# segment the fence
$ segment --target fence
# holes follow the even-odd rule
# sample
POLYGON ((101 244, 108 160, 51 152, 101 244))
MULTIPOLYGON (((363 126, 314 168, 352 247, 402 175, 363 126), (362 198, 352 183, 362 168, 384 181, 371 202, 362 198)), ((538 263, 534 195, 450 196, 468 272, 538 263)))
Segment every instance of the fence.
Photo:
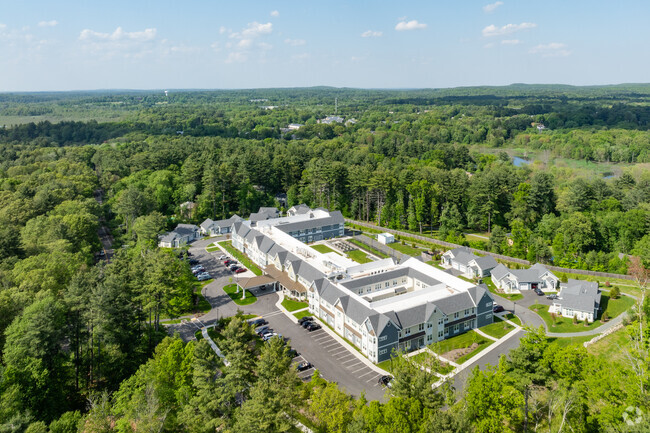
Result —
POLYGON ((379 242, 365 235, 357 235, 352 238, 363 244, 379 251, 393 258, 398 263, 412 257, 402 253, 379 242))
MULTIPOLYGON (((346 223, 354 224, 359 226, 390 233, 402 237, 406 237, 431 244, 439 245, 443 247, 452 249, 462 246, 460 245, 451 243, 424 236, 382 227, 370 223, 357 221, 350 219, 345 219, 346 223)), ((590 276, 606 278, 613 278, 631 280, 635 279, 631 276, 627 275, 610 273, 577 269, 564 268, 550 265, 545 265, 550 271, 561 272, 590 276)), ((498 259, 529 266, 532 264, 527 260, 511 257, 472 248, 468 248, 473 252, 483 255, 488 255, 498 259)), ((382 245, 373 239, 366 237, 377 244, 382 245)))

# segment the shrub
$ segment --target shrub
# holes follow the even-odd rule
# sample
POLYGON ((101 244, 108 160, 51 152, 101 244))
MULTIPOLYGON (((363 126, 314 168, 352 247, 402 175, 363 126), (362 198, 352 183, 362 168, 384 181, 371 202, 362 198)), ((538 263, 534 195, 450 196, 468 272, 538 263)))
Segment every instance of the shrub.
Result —
POLYGON ((550 313, 550 315, 553 326, 555 326, 557 317, 556 314, 557 313, 550 313))
POLYGON ((605 284, 606 287, 610 287, 610 282, 608 281, 606 281, 605 284))
POLYGON ((607 311, 605 311, 602 315, 602 319, 601 317, 602 322, 607 322, 609 319, 609 315, 607 311))
POLYGON ((578 323, 577 314, 574 314, 573 319, 573 323, 574 325, 578 323))
POLYGON ((589 326, 589 319, 587 318, 586 317, 584 321, 584 325, 585 327, 589 326))
POLYGON ((620 289, 617 287, 619 286, 615 286, 611 288, 610 293, 610 299, 615 299, 619 298, 620 294, 620 289))

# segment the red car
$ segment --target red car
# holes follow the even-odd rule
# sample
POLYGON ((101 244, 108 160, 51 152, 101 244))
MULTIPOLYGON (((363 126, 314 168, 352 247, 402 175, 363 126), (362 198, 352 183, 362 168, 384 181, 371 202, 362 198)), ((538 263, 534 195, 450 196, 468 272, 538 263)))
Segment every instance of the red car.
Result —
POLYGON ((245 268, 239 268, 235 270, 235 273, 238 273, 236 274, 245 272, 248 270, 245 268))

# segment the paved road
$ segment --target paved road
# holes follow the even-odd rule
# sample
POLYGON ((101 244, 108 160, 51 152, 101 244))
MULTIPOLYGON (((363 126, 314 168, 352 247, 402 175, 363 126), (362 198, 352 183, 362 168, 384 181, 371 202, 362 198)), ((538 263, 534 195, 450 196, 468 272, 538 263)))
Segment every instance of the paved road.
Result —
MULTIPOLYGON (((276 332, 289 339, 291 344, 301 355, 294 362, 306 360, 314 364, 323 378, 336 382, 349 393, 359 396, 363 390, 369 400, 383 400, 385 390, 377 383, 379 375, 361 362, 345 348, 323 330, 308 332, 289 319, 276 305, 279 299, 278 294, 270 291, 252 291, 258 298, 254 304, 243 306, 237 306, 221 288, 232 281, 233 275, 215 258, 222 254, 219 250, 209 254, 204 248, 216 240, 224 240, 212 238, 194 242, 189 250, 215 279, 203 288, 203 294, 213 308, 195 323, 189 322, 182 324, 169 325, 168 329, 170 333, 178 332, 184 341, 192 340, 200 326, 214 324, 218 318, 232 316, 240 309, 246 314, 262 315, 276 332)), ((307 379, 313 374, 313 369, 300 373, 300 377, 307 379)))
MULTIPOLYGON (((114 240, 108 229, 105 225, 105 218, 101 217, 99 221, 100 225, 97 232, 103 249, 104 255, 104 259, 109 263, 114 253, 112 246, 114 240)), ((94 191, 94 197, 97 202, 101 205, 103 202, 103 192, 100 188, 94 191)))

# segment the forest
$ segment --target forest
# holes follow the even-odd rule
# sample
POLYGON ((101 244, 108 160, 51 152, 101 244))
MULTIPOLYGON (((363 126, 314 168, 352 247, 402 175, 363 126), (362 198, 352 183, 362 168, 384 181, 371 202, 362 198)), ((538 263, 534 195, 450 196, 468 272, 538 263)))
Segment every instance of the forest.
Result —
POLYGON ((302 419, 321 431, 352 432, 650 431, 650 420, 629 425, 624 420, 649 411, 648 302, 640 306, 625 330, 625 356, 612 360, 595 357, 576 344, 559 348, 538 330, 530 330, 520 346, 490 370, 474 372, 464 390, 431 389, 431 376, 396 358, 394 386, 384 404, 353 397, 317 376, 306 384, 297 380, 283 344, 257 345, 241 316, 221 323, 231 366, 223 366, 204 341, 185 342, 167 334, 161 320, 193 311, 201 300, 188 264, 176 253, 157 248, 157 235, 179 223, 245 216, 263 206, 278 205, 277 194, 286 194, 289 206, 301 203, 341 211, 346 217, 526 259, 565 267, 627 274, 633 255, 650 268, 650 85, 588 87, 515 85, 504 87, 409 90, 375 90, 323 88, 216 91, 123 92, 0 94, 0 432, 206 431, 259 432, 293 431, 292 419, 302 419), (111 230, 117 252, 109 264, 101 259, 97 230, 104 224, 111 230), (193 214, 181 214, 180 203, 196 202, 193 214), (328 124, 317 121, 337 113, 345 122, 328 124), (516 166, 512 156, 542 155, 516 166), (304 125, 288 131, 289 123, 304 125))

